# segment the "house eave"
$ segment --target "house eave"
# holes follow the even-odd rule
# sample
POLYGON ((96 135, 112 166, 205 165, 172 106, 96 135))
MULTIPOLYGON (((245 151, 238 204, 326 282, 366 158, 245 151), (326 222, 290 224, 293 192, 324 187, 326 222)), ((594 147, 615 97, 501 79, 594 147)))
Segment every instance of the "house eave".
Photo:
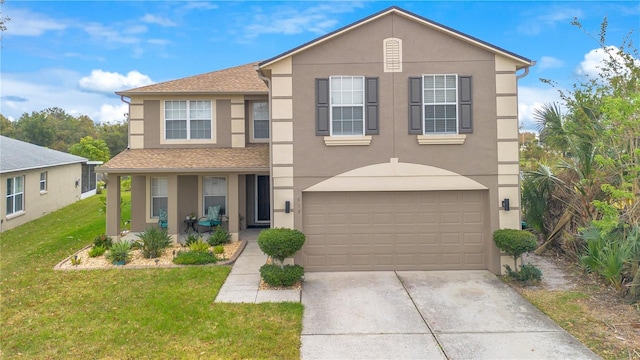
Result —
POLYGON ((269 172, 270 168, 268 167, 245 167, 241 168, 235 167, 229 167, 225 168, 148 168, 119 168, 115 169, 111 168, 96 168, 95 173, 118 174, 164 174, 162 173, 172 174, 176 173, 183 174, 197 174, 220 173, 246 173, 269 172))
POLYGON ((127 91, 115 92, 116 95, 123 96, 131 97, 138 96, 165 96, 169 95, 173 96, 180 95, 268 95, 268 91, 226 91, 222 92, 202 91, 192 91, 187 90, 183 91, 164 91, 160 92, 156 91, 152 92, 131 92, 127 91))

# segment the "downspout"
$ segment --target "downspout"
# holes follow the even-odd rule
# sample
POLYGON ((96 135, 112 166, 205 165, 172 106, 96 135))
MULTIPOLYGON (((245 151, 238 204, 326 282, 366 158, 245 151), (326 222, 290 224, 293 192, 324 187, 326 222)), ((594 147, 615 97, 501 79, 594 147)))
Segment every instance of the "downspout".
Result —
POLYGON ((128 141, 127 149, 130 149, 130 105, 131 105, 130 101, 125 100, 125 96, 121 94, 120 98, 122 102, 127 104, 129 105, 128 120, 128 126, 127 143, 128 141))
POLYGON ((270 210, 270 227, 273 226, 274 214, 274 208, 272 200, 274 198, 273 187, 273 165, 272 157, 273 159, 272 148, 273 150, 272 141, 273 136, 272 125, 272 92, 271 79, 265 76, 261 69, 260 69, 259 65, 255 65, 254 68, 257 73, 259 78, 267 83, 268 91, 268 95, 269 117, 269 173, 270 197, 271 201, 270 210))
POLYGON ((518 80, 523 78, 527 76, 529 74, 529 70, 531 66, 535 66, 536 65, 536 61, 532 61, 530 66, 524 67, 524 72, 522 74, 518 75, 516 79, 518 80))

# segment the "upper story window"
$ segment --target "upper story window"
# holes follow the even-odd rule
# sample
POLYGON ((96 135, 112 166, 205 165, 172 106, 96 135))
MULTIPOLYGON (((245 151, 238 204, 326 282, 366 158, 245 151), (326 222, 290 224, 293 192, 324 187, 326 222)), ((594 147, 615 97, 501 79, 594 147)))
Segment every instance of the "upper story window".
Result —
POLYGON ((457 134, 457 75, 423 75, 423 91, 424 113, 424 134, 457 134))
POLYGON ((40 173, 40 183, 39 181, 40 187, 40 192, 46 192, 47 190, 47 173, 46 171, 40 173))
POLYGON ((165 101, 165 139, 212 139, 212 110, 211 101, 207 100, 194 100, 190 101, 165 101))
POLYGON ((19 176, 17 177, 7 178, 6 183, 7 192, 6 197, 6 214, 9 215, 14 214, 20 212, 24 210, 24 176, 19 176))
POLYGON ((364 76, 335 76, 330 78, 331 124, 331 136, 344 135, 364 135, 364 76))
POLYGON ((253 102, 253 138, 257 140, 265 140, 269 139, 269 108, 267 102, 253 102))

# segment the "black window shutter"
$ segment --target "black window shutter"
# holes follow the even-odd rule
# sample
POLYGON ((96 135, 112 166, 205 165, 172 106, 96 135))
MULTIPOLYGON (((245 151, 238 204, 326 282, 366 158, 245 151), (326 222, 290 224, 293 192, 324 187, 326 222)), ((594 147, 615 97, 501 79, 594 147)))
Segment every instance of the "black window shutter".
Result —
POLYGON ((329 111, 330 107, 329 100, 329 78, 319 78, 315 80, 316 84, 316 136, 330 136, 329 118, 330 120, 329 111))
POLYGON ((422 77, 409 77, 409 105, 408 134, 423 134, 423 115, 422 106, 423 108, 422 99, 422 77))
POLYGON ((460 115, 459 124, 459 133, 462 134, 473 133, 472 112, 472 76, 459 76, 459 117, 460 115))
POLYGON ((378 101, 379 103, 378 94, 378 78, 365 78, 365 96, 366 100, 365 107, 365 120, 366 124, 365 131, 365 135, 375 135, 379 134, 379 110, 378 101))

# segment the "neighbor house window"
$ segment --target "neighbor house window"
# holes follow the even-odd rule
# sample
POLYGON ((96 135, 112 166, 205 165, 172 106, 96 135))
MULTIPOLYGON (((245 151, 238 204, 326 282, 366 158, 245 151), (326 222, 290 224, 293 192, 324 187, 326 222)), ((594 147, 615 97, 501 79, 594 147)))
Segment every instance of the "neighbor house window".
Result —
POLYGON ((210 206, 220 206, 220 214, 226 214, 226 206, 227 186, 225 177, 217 177, 205 176, 203 179, 203 212, 206 216, 210 206))
POLYGON ((151 217, 158 217, 160 209, 168 209, 168 182, 167 178, 153 177, 151 180, 151 217))
POLYGON ((424 117, 424 134, 456 134, 458 130, 457 126, 458 110, 457 103, 458 96, 457 91, 458 75, 423 75, 423 95, 424 117))
POLYGON ((24 176, 19 176, 17 177, 7 178, 6 214, 9 215, 20 212, 24 210, 24 176))
POLYGON ((253 102, 253 139, 269 139, 269 110, 267 102, 253 102))
POLYGON ((40 184, 39 182, 40 188, 40 192, 46 192, 47 190, 47 172, 41 172, 40 175, 40 184))
POLYGON ((165 101, 165 139, 212 139, 212 118, 211 101, 193 100, 195 101, 165 101))
POLYGON ((364 135, 364 76, 332 76, 330 80, 331 131, 331 135, 364 135))

